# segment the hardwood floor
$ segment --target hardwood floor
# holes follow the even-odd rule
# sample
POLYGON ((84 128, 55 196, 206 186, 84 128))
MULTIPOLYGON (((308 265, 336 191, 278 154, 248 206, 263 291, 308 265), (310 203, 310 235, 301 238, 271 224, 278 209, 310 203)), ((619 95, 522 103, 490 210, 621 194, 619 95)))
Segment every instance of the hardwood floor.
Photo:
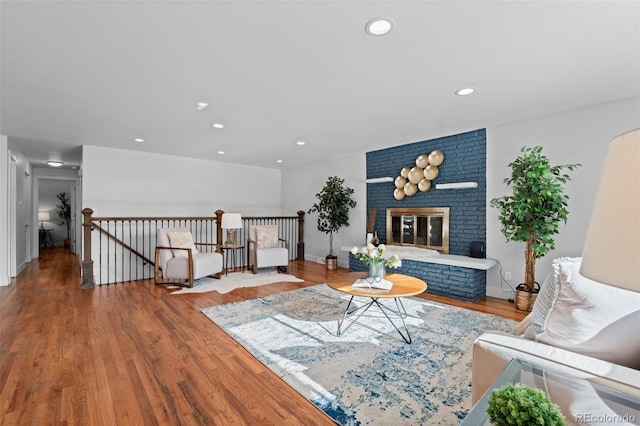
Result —
MULTIPOLYGON (((212 425, 300 425, 333 425, 332 421, 265 367, 198 311, 203 307, 254 298, 323 282, 347 270, 326 271, 324 265, 302 261, 292 262, 288 272, 306 280, 302 283, 279 283, 253 288, 239 289, 224 295, 213 292, 201 294, 170 295, 170 291, 147 280, 80 290, 80 272, 77 258, 65 248, 45 249, 40 259, 32 261, 10 287, 0 287, 0 422, 4 425, 155 425, 201 424, 212 425)), ((426 294, 424 298, 519 320, 526 316, 507 301, 488 298, 473 304, 426 294)))

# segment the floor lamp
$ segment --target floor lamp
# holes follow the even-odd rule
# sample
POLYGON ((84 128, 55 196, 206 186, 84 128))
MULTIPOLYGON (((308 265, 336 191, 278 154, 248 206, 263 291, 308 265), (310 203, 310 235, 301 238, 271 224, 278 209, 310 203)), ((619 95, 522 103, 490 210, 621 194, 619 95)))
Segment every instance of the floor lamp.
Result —
POLYGON ((580 273, 584 276, 598 282, 640 293, 640 268, 638 264, 640 257, 640 129, 635 129, 614 138, 610 143, 583 252, 580 273))

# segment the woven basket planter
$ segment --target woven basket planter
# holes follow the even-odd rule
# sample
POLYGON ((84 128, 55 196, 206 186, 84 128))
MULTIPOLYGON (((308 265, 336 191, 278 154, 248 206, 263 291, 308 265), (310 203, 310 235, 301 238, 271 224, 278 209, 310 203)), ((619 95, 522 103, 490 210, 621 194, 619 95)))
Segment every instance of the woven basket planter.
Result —
POLYGON ((516 287, 516 292, 515 303, 516 309, 524 311, 531 311, 536 300, 540 289, 539 285, 536 281, 533 293, 528 291, 527 291, 523 283, 516 287))

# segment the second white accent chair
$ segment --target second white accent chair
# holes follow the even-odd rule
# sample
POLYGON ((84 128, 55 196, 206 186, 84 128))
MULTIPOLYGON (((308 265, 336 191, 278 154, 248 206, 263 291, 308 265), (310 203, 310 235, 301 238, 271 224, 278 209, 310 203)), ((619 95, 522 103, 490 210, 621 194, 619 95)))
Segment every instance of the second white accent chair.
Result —
POLYGON ((282 270, 287 271, 289 260, 288 241, 278 237, 278 228, 274 225, 251 225, 249 229, 248 247, 249 267, 255 274, 259 268, 276 267, 278 271, 282 270))

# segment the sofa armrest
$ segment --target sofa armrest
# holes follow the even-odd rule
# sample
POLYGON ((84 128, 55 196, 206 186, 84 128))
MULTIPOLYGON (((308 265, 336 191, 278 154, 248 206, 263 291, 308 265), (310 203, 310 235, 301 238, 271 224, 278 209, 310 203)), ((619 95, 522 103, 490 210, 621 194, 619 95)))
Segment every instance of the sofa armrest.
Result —
POLYGON ((517 358, 564 372, 619 391, 631 395, 637 395, 640 390, 640 371, 552 346, 500 332, 487 332, 478 337, 473 344, 472 395, 473 403, 477 402, 500 374, 511 359, 517 358))

